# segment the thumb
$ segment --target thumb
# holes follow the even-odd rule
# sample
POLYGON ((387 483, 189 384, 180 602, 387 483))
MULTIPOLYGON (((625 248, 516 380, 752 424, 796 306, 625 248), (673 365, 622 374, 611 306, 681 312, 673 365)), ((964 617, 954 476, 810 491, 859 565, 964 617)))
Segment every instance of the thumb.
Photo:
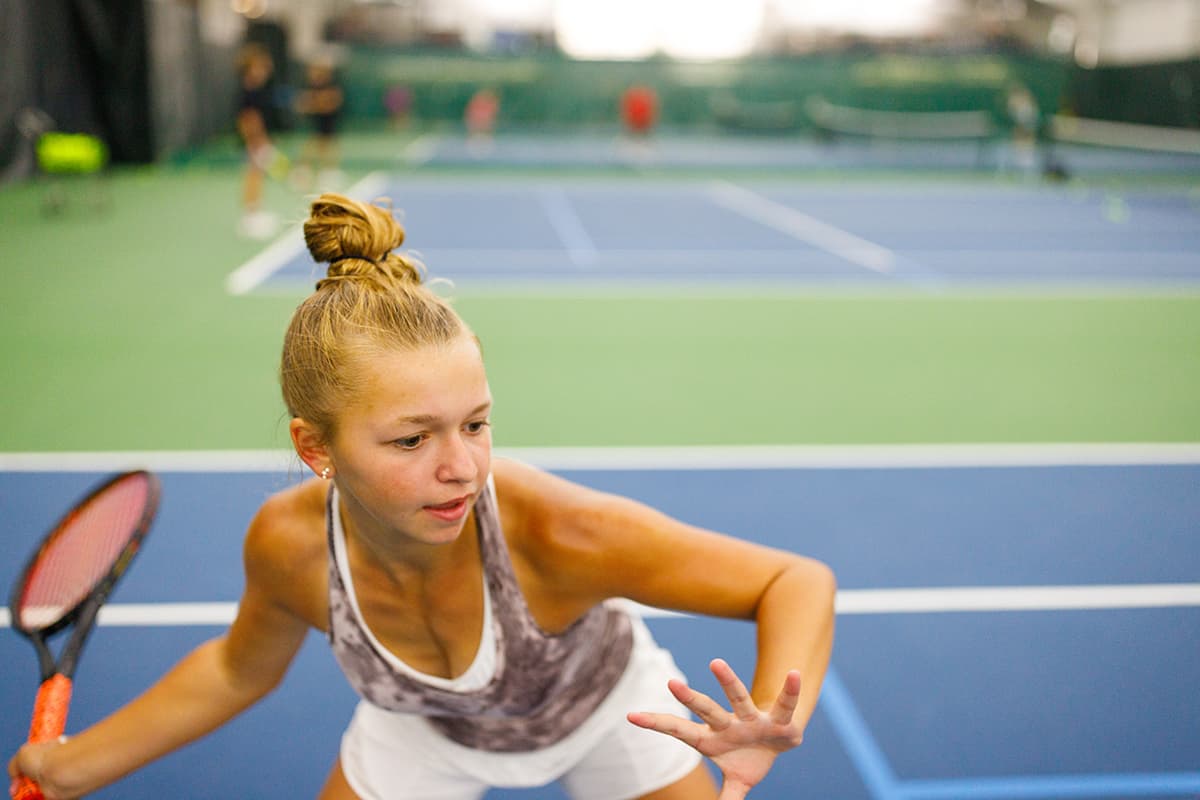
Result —
POLYGON ((747 797, 750 787, 739 782, 724 779, 718 800, 743 800, 747 797))

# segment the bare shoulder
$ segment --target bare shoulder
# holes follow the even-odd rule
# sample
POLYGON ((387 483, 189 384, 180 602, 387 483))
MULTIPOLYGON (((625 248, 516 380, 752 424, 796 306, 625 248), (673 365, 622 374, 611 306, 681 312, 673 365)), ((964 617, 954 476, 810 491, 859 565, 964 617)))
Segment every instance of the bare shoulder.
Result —
POLYGON ((247 534, 247 547, 258 555, 269 557, 291 557, 302 558, 314 551, 324 552, 326 494, 329 483, 313 479, 273 494, 262 504, 252 521, 247 534))
POLYGON ((325 522, 325 506, 328 483, 314 479, 274 494, 264 502, 251 522, 246 535, 243 553, 248 582, 305 616, 313 599, 323 594, 326 587, 316 587, 323 577, 327 561, 325 522))
POLYGON ((528 463, 497 456, 492 463, 492 473, 496 484, 498 496, 519 502, 522 506, 531 505, 546 505, 554 499, 571 494, 575 491, 583 488, 528 463))
POLYGON ((573 563, 603 547, 604 532, 614 515, 636 515, 642 508, 636 503, 571 481, 526 463, 497 458, 493 463, 493 472, 500 511, 510 548, 525 555, 534 563, 560 574, 563 563, 573 563))
POLYGON ((510 532, 510 519, 503 519, 510 548, 521 553, 533 570, 560 595, 585 598, 627 597, 652 606, 727 617, 750 618, 764 590, 780 574, 806 561, 797 555, 696 526, 666 514, 638 500, 584 487, 527 465, 498 461, 494 472, 502 516, 509 513, 520 529, 510 532))
POLYGON ((605 546, 595 527, 580 523, 608 496, 528 464, 496 458, 492 471, 504 534, 522 590, 531 610, 543 628, 554 631, 563 630, 591 607, 609 596, 589 578, 597 574, 596 564, 599 553, 605 546))
POLYGON ((245 586, 234 621, 221 641, 225 661, 244 679, 260 687, 273 686, 283 675, 310 628, 325 630, 328 626, 328 590, 323 543, 323 501, 328 485, 318 481, 310 481, 277 493, 266 499, 250 523, 243 547, 245 586))
POLYGON ((493 462, 493 473, 498 501, 506 529, 511 527, 525 536, 543 537, 560 529, 563 522, 575 518, 580 511, 602 502, 606 495, 559 477, 527 463, 497 457, 493 462))

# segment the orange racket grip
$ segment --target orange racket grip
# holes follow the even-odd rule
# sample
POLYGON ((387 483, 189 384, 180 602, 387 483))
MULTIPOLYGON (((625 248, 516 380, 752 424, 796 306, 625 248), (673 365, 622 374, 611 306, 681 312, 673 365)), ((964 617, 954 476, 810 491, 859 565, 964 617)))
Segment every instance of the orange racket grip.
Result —
MULTIPOLYGON (((56 674, 42 684, 37 692, 28 742, 34 743, 50 741, 59 737, 64 731, 73 686, 70 678, 60 674, 56 674)), ((10 794, 13 800, 43 800, 43 795, 35 783, 26 776, 14 780, 10 788, 10 794)))
POLYGON ((44 800, 44 797, 36 783, 26 777, 20 777, 12 782, 10 789, 10 795, 13 800, 44 800))
POLYGON ((58 738, 64 731, 73 686, 71 679, 61 674, 56 674, 41 684, 35 701, 29 737, 29 742, 34 743, 49 741, 58 738))

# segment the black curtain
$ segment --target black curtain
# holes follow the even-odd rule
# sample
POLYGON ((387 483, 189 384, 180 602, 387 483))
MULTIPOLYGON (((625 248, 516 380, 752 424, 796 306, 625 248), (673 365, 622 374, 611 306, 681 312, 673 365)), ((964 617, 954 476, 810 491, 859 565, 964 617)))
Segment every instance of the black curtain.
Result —
POLYGON ((1125 66, 1109 66, 1086 70, 1076 69, 1068 94, 1070 109, 1083 117, 1152 125, 1200 128, 1200 58, 1185 61, 1125 66))
POLYGON ((36 104, 35 87, 36 74, 33 36, 34 0, 0 0, 0 116, 0 185, 9 179, 22 177, 32 170, 32 146, 18 132, 18 119, 22 110, 36 104))
MULTIPOLYGON (((155 153, 149 91, 146 0, 24 0, 23 30, 14 31, 14 36, 29 45, 25 56, 31 68, 25 78, 29 83, 22 92, 30 104, 49 114, 58 130, 94 134, 107 142, 113 162, 142 163, 153 162, 155 153)), ((14 121, 5 119, 5 128, 11 127, 14 121)))

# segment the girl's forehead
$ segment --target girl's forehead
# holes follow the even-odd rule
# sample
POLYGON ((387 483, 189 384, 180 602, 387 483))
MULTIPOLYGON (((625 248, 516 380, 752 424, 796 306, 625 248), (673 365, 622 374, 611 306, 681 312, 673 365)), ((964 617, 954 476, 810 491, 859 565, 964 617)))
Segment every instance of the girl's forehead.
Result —
POLYGON ((461 395, 471 398, 487 391, 486 377, 480 352, 473 339, 463 338, 450 343, 402 349, 377 349, 363 353, 358 360, 362 400, 369 401, 387 398, 390 403, 413 401, 427 402, 432 397, 452 400, 461 395))
POLYGON ((388 375, 402 372, 417 378, 426 375, 436 375, 449 371, 469 370, 473 368, 482 369, 482 357, 478 346, 472 338, 459 337, 448 342, 404 347, 368 346, 361 351, 357 366, 365 372, 377 375, 388 375))

